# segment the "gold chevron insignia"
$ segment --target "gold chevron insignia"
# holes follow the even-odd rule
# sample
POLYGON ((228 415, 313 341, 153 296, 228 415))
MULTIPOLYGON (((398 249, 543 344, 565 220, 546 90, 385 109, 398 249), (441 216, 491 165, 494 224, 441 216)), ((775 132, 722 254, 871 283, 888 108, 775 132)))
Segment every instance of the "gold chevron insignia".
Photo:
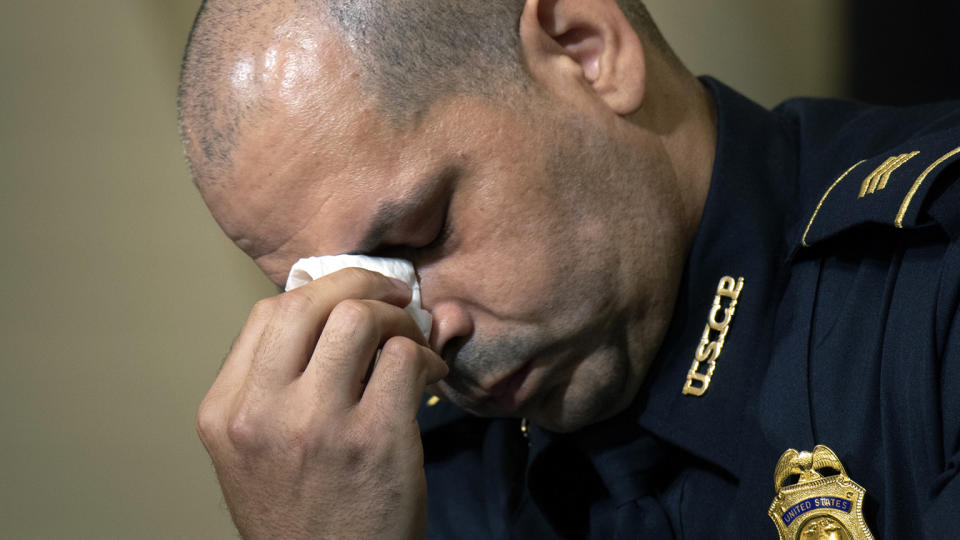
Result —
POLYGON ((919 154, 919 151, 912 152, 890 157, 883 162, 880 166, 864 179, 859 193, 858 198, 862 198, 885 188, 893 172, 915 156, 919 154))

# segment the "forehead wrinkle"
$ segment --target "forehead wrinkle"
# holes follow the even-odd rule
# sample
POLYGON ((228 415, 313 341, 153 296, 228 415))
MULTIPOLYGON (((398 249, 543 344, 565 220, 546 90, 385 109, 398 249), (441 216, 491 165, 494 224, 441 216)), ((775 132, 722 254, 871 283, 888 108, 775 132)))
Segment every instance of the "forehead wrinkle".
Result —
POLYGON ((259 217, 256 221, 256 227, 250 230, 243 238, 246 242, 246 246, 240 246, 253 260, 257 261, 281 252, 296 241, 300 236, 310 233, 314 219, 325 214, 324 209, 332 197, 330 193, 310 195, 308 199, 316 201, 317 206, 310 216, 298 221, 292 221, 290 217, 295 216, 299 213, 276 205, 266 205, 267 212, 259 217), (255 233, 259 230, 276 230, 284 228, 277 226, 283 224, 291 225, 288 231, 280 237, 269 238, 255 233))

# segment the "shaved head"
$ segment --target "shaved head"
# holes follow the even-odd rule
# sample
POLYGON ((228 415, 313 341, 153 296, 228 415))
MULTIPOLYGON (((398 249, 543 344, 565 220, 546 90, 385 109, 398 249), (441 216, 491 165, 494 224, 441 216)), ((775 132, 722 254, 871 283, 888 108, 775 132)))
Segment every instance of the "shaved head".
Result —
MULTIPOLYGON (((231 94, 227 81, 255 86, 259 82, 244 71, 243 64, 236 61, 238 52, 273 40, 282 25, 299 20, 337 33, 360 65, 360 84, 384 117, 399 125, 415 121, 441 98, 459 95, 478 95, 507 100, 532 84, 521 57, 518 23, 525 2, 518 0, 287 0, 277 2, 229 0, 204 0, 196 17, 184 57, 179 94, 180 126, 195 182, 202 185, 218 182, 229 169, 238 132, 271 110, 266 100, 245 100, 231 94)), ((670 51, 640 0, 617 0, 622 10, 636 30, 659 49, 670 51)))
POLYGON ((303 257, 350 253, 410 260, 420 276, 423 306, 435 317, 430 348, 442 353, 452 371, 436 390, 464 409, 483 416, 524 416, 553 431, 570 431, 624 410, 633 400, 667 328, 686 257, 709 184, 715 138, 712 102, 707 90, 689 72, 677 68, 651 28, 641 5, 605 0, 208 0, 198 16, 185 60, 180 97, 182 129, 191 166, 202 197, 222 230, 275 283, 282 284, 294 262, 303 257))

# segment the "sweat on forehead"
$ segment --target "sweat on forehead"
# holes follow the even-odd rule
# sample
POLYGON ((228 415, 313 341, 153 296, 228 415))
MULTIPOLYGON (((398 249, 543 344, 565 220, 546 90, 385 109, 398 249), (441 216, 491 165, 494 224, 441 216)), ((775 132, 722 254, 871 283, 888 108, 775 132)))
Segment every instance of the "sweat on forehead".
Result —
POLYGON ((278 32, 284 24, 298 20, 298 3, 293 1, 265 2, 245 2, 233 0, 205 0, 201 6, 191 31, 183 62, 178 98, 181 132, 195 181, 201 188, 218 183, 230 168, 233 154, 242 130, 251 126, 260 116, 269 111, 269 100, 264 99, 264 84, 271 69, 276 67, 277 58, 268 56, 268 48, 279 41, 278 32))
MULTIPOLYGON (((270 110, 268 100, 252 99, 261 90, 253 62, 268 63, 272 60, 264 50, 280 38, 292 38, 298 33, 331 39, 330 31, 348 47, 358 67, 363 92, 372 97, 382 115, 400 125, 421 117, 434 102, 449 95, 478 95, 500 96, 505 86, 523 86, 527 80, 519 57, 516 26, 523 3, 509 0, 487 2, 426 0, 360 1, 289 0, 278 2, 245 2, 234 0, 208 0, 203 4, 195 22, 184 59, 179 98, 182 132, 196 181, 201 185, 215 182, 228 169, 239 131, 270 110)), ((325 51, 316 50, 318 62, 325 51)))
MULTIPOLYGON (((182 134, 195 181, 201 186, 217 183, 229 168, 239 131, 270 110, 265 100, 239 99, 224 81, 244 82, 256 91, 252 66, 237 61, 236 55, 239 50, 256 51, 286 33, 335 34, 351 51, 364 93, 373 98, 379 112, 398 126, 420 119, 433 104, 445 97, 460 95, 484 96, 509 102, 531 86, 521 53, 518 30, 524 0, 283 0, 277 1, 205 0, 199 11, 185 52, 179 97, 182 134)), ((616 0, 636 31, 670 59, 675 59, 640 0, 616 0)))

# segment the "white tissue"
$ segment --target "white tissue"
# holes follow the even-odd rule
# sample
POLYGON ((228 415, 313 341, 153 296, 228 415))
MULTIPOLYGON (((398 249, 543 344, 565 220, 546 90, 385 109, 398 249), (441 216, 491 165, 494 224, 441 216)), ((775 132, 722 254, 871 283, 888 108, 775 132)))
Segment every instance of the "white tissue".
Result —
POLYGON ((429 339, 432 322, 432 317, 428 311, 421 309, 421 298, 420 287, 415 270, 411 262, 402 259, 382 258, 354 255, 334 255, 317 257, 303 258, 293 265, 290 272, 286 283, 285 290, 290 291, 311 281, 345 268, 356 267, 378 272, 388 277, 394 278, 404 282, 412 289, 412 299, 405 309, 412 317, 425 336, 429 339))

